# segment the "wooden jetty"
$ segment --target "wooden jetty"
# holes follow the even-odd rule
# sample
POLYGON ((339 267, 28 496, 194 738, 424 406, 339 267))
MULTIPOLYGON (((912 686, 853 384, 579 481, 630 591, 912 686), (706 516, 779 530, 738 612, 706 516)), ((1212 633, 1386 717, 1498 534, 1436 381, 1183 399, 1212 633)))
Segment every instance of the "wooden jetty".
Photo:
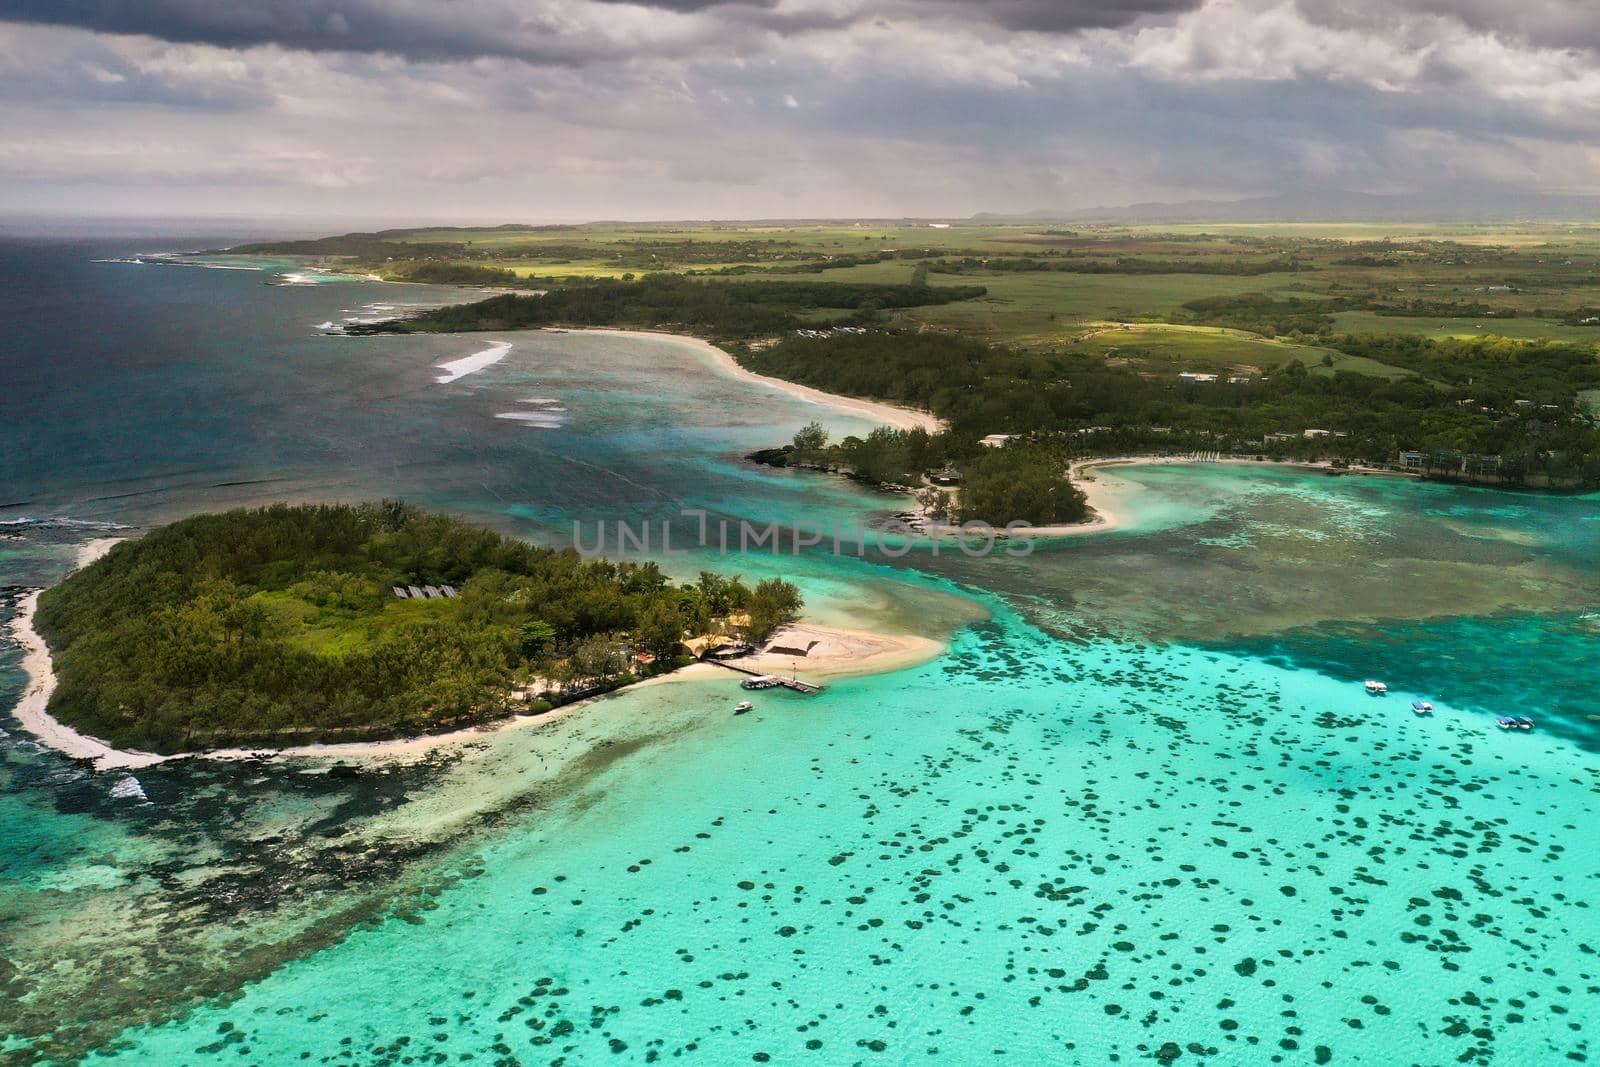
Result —
POLYGON ((776 685, 804 694, 814 694, 822 691, 825 687, 821 685, 802 681, 797 678, 764 673, 715 658, 705 658, 703 662, 711 663, 753 678, 769 677, 775 679, 776 685))

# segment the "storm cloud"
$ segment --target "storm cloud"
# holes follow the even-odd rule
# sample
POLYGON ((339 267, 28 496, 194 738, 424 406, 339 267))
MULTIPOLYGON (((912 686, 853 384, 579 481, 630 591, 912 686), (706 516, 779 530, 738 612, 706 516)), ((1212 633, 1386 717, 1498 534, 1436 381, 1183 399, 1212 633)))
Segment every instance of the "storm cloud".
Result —
POLYGON ((1245 197, 1303 188, 1380 192, 1600 193, 1600 19, 1576 2, 1529 0, 1513 7, 1487 0, 280 0, 0 0, 0 197, 21 209, 51 210, 82 201, 87 189, 106 210, 316 211, 467 219, 844 215, 959 215, 979 211, 1062 210, 1140 200, 1245 197))
MULTIPOLYGON (((241 48, 269 44, 313 51, 383 52, 424 60, 506 57, 541 63, 569 64, 623 56, 633 50, 619 39, 609 47, 598 46, 584 19, 571 14, 586 5, 495 0, 284 0, 267 4, 252 0, 0 0, 0 19, 87 29, 103 33, 144 35, 167 41, 241 48)), ((847 26, 869 19, 945 19, 993 25, 1001 29, 1051 33, 1120 27, 1146 17, 1197 9, 1202 0, 884 0, 874 3, 781 3, 777 0, 594 0, 597 4, 684 16, 705 16, 724 31, 754 28, 782 35, 847 26)), ((647 34, 637 44, 644 49, 661 46, 660 35, 647 34)))

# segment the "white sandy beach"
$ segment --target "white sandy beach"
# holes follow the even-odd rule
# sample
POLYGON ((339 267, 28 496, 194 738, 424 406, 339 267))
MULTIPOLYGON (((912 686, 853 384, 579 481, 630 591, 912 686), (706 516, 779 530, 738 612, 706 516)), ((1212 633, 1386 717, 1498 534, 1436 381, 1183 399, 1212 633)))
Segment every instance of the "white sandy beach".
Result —
POLYGON ((1103 465, 1096 460, 1072 465, 1069 472, 1070 479, 1083 493, 1093 516, 1088 521, 1076 524, 1032 527, 1015 535, 1019 537, 1041 537, 1054 538, 1112 531, 1124 526, 1126 519, 1115 507, 1116 493, 1106 482, 1094 476, 1093 469, 1103 465))
POLYGON ((907 430, 919 427, 934 434, 945 428, 943 422, 932 414, 881 402, 841 396, 784 380, 757 374, 741 366, 731 355, 708 341, 692 336, 649 331, 609 329, 583 329, 563 331, 672 341, 690 346, 709 356, 718 371, 727 376, 758 384, 781 391, 804 401, 849 412, 885 425, 907 430))
MULTIPOLYGON (((29 677, 27 688, 13 713, 21 725, 43 743, 72 757, 93 760, 98 768, 137 768, 160 762, 167 758, 156 754, 120 751, 99 740, 69 728, 48 714, 47 708, 57 684, 48 647, 33 625, 39 595, 36 591, 24 598, 11 625, 14 636, 24 652, 23 668, 29 677)), ((107 553, 121 538, 103 538, 88 542, 79 549, 76 564, 81 569, 107 553)))
MULTIPOLYGON (((768 645, 808 647, 805 658, 766 652, 738 659, 740 667, 769 673, 789 675, 795 667, 802 680, 892 671, 926 662, 941 654, 946 645, 932 639, 906 635, 893 635, 798 622, 781 629, 768 645)), ((606 696, 596 696, 535 715, 517 715, 457 731, 377 741, 315 744, 278 749, 252 748, 219 749, 192 754, 203 759, 242 759, 268 757, 275 759, 310 758, 378 763, 413 762, 436 750, 481 741, 493 734, 546 726, 571 717, 606 696)), ((737 675, 708 663, 697 663, 674 672, 629 685, 617 693, 694 680, 727 680, 731 687, 737 675)), ((738 691, 730 687, 728 697, 735 700, 738 691)))
POLYGON ((882 673, 924 663, 938 656, 947 646, 930 638, 907 635, 896 635, 798 622, 782 627, 768 643, 767 650, 735 661, 742 667, 766 673, 789 675, 794 672, 803 680, 867 673, 882 673), (774 651, 774 647, 807 650, 803 656, 774 651))
MULTIPOLYGON (((446 733, 364 742, 329 743, 277 748, 263 746, 226 748, 170 756, 118 749, 58 722, 46 710, 57 683, 48 647, 33 625, 39 595, 36 591, 22 600, 11 628, 25 654, 22 666, 30 680, 14 713, 19 723, 40 742, 71 757, 91 760, 98 770, 143 768, 172 759, 192 757, 223 760, 303 758, 381 763, 413 762, 438 749, 472 743, 499 732, 551 725, 576 713, 602 697, 578 701, 538 715, 514 715, 493 722, 446 733)), ((764 653, 739 660, 742 666, 759 671, 788 674, 796 665, 802 678, 891 671, 933 659, 945 646, 929 638, 881 634, 809 624, 794 624, 781 630, 771 644, 809 649, 805 657, 764 653)), ((730 672, 709 664, 698 664, 626 687, 630 691, 692 679, 735 678, 730 672)), ((80 568, 105 555, 121 538, 104 538, 84 544, 76 561, 80 568)))

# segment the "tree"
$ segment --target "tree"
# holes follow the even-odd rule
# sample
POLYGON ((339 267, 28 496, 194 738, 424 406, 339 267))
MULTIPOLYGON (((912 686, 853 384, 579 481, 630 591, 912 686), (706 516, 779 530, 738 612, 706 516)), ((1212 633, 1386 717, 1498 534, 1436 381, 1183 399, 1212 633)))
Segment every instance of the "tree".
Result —
POLYGON ((569 658, 573 673, 579 680, 605 682, 623 673, 625 665, 621 650, 615 640, 601 635, 593 635, 578 642, 571 651, 569 658))
POLYGON ((781 579, 773 578, 760 581, 751 595, 749 606, 749 634, 752 641, 758 644, 765 642, 779 627, 793 618, 801 608, 803 600, 797 587, 781 579))
POLYGON ((829 434, 819 422, 812 421, 795 434, 793 440, 794 458, 797 463, 811 462, 816 455, 828 444, 829 434))
MULTIPOLYGON (((55 651, 58 679, 51 714, 115 744, 164 752, 187 751, 197 746, 280 744, 412 733, 504 713, 508 691, 527 675, 615 680, 626 668, 616 642, 600 635, 633 632, 656 654, 671 657, 686 625, 707 628, 699 589, 672 584, 656 566, 581 558, 576 552, 544 549, 396 503, 356 506, 283 506, 188 518, 127 543, 42 596, 38 624, 55 651), (454 585, 460 596, 416 599, 392 594, 392 586, 454 585)), ((742 584, 712 575, 701 581, 730 612, 751 596, 742 584)))
POLYGON ((1015 520, 1043 524, 1078 522, 1088 516, 1085 496, 1065 478, 1062 462, 1044 450, 1011 444, 1001 449, 986 449, 969 463, 965 471, 960 501, 962 521, 982 521, 998 528, 1015 520))
POLYGON ((876 483, 905 483, 921 472, 912 470, 906 432, 887 427, 877 427, 863 440, 848 439, 846 457, 862 478, 876 483))
POLYGON ((677 607, 666 602, 656 602, 646 609, 642 616, 635 635, 639 645, 662 662, 668 662, 677 656, 682 641, 685 626, 683 616, 677 607))
POLYGON ((556 640, 557 632, 553 626, 541 619, 531 619, 520 626, 518 633, 521 649, 524 656, 530 659, 536 659, 546 654, 556 640))
POLYGON ((951 494, 943 490, 930 486, 922 489, 917 494, 920 505, 930 517, 940 521, 949 521, 954 518, 951 494))

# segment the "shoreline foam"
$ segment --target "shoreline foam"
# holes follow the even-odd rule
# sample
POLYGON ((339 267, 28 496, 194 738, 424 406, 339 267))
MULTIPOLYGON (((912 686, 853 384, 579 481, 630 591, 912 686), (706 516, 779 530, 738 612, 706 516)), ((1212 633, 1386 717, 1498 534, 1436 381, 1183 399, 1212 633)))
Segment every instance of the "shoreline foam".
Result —
POLYGON ((438 384, 448 384, 500 362, 511 350, 512 344, 508 342, 492 342, 484 349, 472 355, 435 365, 435 369, 448 372, 435 378, 438 384))

